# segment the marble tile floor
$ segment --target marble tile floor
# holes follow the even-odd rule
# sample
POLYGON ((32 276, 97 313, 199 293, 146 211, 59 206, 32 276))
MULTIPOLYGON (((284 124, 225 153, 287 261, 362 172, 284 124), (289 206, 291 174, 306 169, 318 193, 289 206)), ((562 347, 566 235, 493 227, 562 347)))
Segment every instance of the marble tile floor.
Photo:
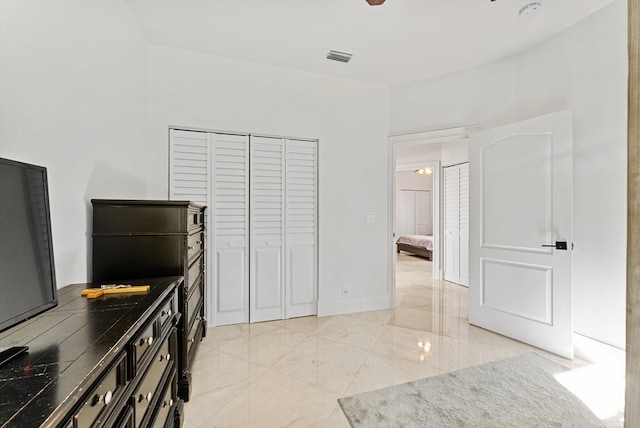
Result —
MULTIPOLYGON (((185 424, 186 428, 207 427, 350 427, 337 403, 338 398, 502 359, 536 350, 573 369, 570 374, 593 368, 581 360, 568 361, 510 339, 470 325, 467 319, 467 289, 452 283, 431 280, 431 263, 414 256, 399 254, 397 258, 397 272, 396 309, 325 317, 309 317, 252 324, 244 324, 210 328, 205 339, 200 345, 193 370, 193 389, 190 401, 185 406, 185 424)), ((610 385, 593 393, 580 376, 568 376, 566 382, 599 405, 603 418, 622 410, 624 379, 608 377, 599 372, 586 374, 609 380, 610 385), (602 407, 602 397, 605 392, 612 404, 602 407)))

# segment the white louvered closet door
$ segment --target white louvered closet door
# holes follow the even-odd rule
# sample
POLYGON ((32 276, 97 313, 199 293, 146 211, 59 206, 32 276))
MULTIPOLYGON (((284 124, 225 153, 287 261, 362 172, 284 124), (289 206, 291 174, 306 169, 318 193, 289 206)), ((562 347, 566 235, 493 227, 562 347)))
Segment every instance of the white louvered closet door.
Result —
POLYGON ((213 285, 216 298, 215 313, 216 325, 223 325, 249 322, 248 302, 249 270, 248 262, 249 226, 249 143, 247 135, 209 134, 211 139, 212 157, 213 166, 212 195, 210 209, 213 224, 211 228, 214 242, 210 248, 214 248, 213 265, 213 285))
POLYGON ((458 283, 459 279, 459 212, 458 208, 459 204, 459 172, 457 166, 453 166, 444 168, 444 280, 458 283))
POLYGON ((209 137, 207 133, 203 132, 175 130, 171 129, 170 134, 170 200, 189 200, 204 205, 208 205, 210 176, 209 159, 209 137))
POLYGON ((468 254, 469 248, 469 180, 468 163, 443 168, 444 170, 444 279, 449 281, 468 286, 469 258, 468 254))
POLYGON ((416 234, 421 235, 432 235, 432 223, 431 192, 423 190, 415 190, 415 224, 416 234))
POLYGON ((251 136, 251 171, 250 196, 251 204, 250 247, 251 251, 250 270, 250 323, 284 318, 284 230, 285 212, 284 139, 251 136))
POLYGON ((416 235, 416 211, 415 207, 416 201, 416 192, 413 190, 400 190, 399 228, 399 236, 406 235, 416 235))
POLYGON ((459 284, 469 287, 469 163, 459 165, 459 284))
POLYGON ((317 145, 315 141, 286 140, 286 245, 286 318, 305 316, 317 314, 317 180, 317 145))

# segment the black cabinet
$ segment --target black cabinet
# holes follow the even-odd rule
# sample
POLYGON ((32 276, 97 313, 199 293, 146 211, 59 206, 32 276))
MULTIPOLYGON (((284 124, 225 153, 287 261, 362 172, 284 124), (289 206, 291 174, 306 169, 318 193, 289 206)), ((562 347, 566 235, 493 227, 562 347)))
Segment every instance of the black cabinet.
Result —
POLYGON ((205 264, 205 208, 187 201, 125 200, 101 200, 93 199, 93 283, 115 282, 128 279, 175 275, 184 276, 184 287, 179 293, 179 307, 183 316, 178 327, 178 344, 180 355, 178 362, 178 394, 184 401, 188 401, 191 388, 191 369, 198 344, 206 332, 206 322, 204 316, 205 264))
POLYGON ((95 427, 116 427, 181 426, 182 401, 177 394, 177 328, 182 315, 178 309, 178 293, 184 281, 180 276, 132 281, 133 285, 150 284, 150 290, 146 293, 107 295, 91 300, 81 297, 81 291, 92 284, 70 285, 59 290, 59 306, 0 333, 0 347, 18 344, 29 346, 29 352, 0 367, 0 427, 57 427, 72 428, 95 427))

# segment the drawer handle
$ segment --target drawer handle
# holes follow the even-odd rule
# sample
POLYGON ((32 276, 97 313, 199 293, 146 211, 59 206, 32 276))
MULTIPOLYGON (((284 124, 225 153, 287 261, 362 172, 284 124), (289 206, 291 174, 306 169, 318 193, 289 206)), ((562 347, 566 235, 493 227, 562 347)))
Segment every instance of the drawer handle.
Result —
POLYGON ((154 338, 153 340, 153 336, 151 336, 147 339, 141 338, 139 341, 139 346, 144 346, 145 344, 152 345, 154 338))
POLYGON ((190 246, 188 246, 188 250, 192 250, 196 247, 192 245, 190 246))
POLYGON ((93 399, 90 406, 94 406, 101 402, 102 402, 106 405, 108 405, 112 399, 112 391, 109 390, 103 395, 96 394, 93 399))
POLYGON ((172 313, 171 309, 170 309, 166 311, 162 311, 161 316, 171 316, 172 314, 172 313))
POLYGON ((189 341, 189 343, 191 343, 195 342, 195 338, 190 338, 189 341))
POLYGON ((202 244, 202 241, 196 241, 196 243, 194 244, 198 245, 202 244))
POLYGON ((165 356, 162 355, 162 353, 159 357, 159 361, 161 361, 165 360, 169 361, 171 358, 170 354, 169 353, 165 356))
POLYGON ((138 401, 141 402, 145 400, 148 402, 150 402, 152 397, 152 393, 150 392, 149 391, 146 395, 140 394, 138 398, 138 401))
POLYGON ((171 398, 167 403, 166 399, 164 402, 163 400, 163 407, 169 406, 173 406, 173 401, 171 398))

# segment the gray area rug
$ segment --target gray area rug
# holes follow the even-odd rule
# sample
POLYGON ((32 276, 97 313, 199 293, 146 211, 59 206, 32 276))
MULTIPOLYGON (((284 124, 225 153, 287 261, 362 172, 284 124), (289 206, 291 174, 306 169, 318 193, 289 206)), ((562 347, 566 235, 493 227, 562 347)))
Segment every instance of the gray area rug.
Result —
POLYGON ((340 399, 338 401, 352 427, 498 427, 599 427, 612 426, 601 421, 576 397, 554 379, 552 375, 569 369, 536 353, 529 353, 520 356, 465 369, 340 399))

